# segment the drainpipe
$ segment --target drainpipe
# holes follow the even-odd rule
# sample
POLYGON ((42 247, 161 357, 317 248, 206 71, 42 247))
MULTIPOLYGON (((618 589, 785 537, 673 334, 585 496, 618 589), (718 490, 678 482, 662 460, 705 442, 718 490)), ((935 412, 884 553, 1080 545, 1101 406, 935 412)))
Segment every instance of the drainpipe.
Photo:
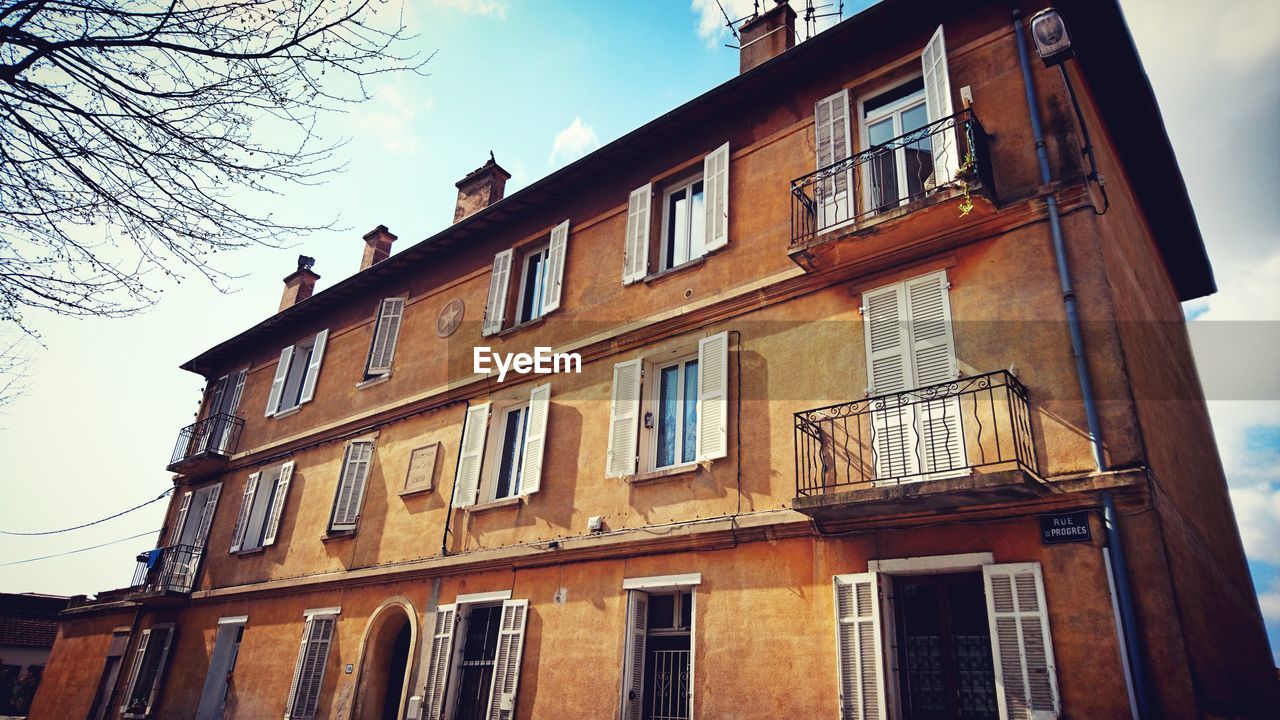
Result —
MULTIPOLYGON (((1106 533, 1104 553, 1109 571, 1109 582, 1115 586, 1119 617, 1117 622, 1122 657, 1131 673, 1127 680, 1135 701, 1131 706, 1136 719, 1151 717, 1143 654, 1140 649, 1133 594, 1119 527, 1119 520, 1111 493, 1105 490, 1102 495, 1106 533)), ((1097 471, 1102 472, 1108 469, 1103 451, 1102 438, 1092 383, 1086 360, 1075 291, 1072 283, 1056 194, 1050 190, 1046 197, 1047 211, 1075 364, 1085 412, 1090 445, 1097 471)), ((1048 187, 1052 179, 1024 32, 1021 11, 1015 8, 1013 12, 1013 25, 1042 185, 1048 187)))

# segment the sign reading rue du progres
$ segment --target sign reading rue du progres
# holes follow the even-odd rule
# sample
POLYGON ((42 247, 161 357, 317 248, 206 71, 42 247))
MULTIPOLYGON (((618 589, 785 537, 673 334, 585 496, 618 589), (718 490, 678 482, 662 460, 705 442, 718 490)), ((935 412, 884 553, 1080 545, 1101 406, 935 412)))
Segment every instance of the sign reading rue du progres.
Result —
POLYGON ((1043 544, 1055 544, 1073 542, 1090 542, 1091 534, 1088 511, 1076 511, 1078 512, 1057 513, 1039 516, 1043 544))

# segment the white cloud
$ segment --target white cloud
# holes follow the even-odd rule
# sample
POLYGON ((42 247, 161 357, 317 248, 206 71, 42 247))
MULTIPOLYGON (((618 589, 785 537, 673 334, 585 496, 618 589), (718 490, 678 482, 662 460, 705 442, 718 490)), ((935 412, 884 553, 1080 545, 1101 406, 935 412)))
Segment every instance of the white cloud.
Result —
POLYGON ((1124 3, 1127 17, 1135 36, 1147 36, 1152 41, 1142 48, 1145 64, 1182 69, 1190 73, 1214 76, 1224 70, 1245 71, 1268 59, 1280 48, 1280 5, 1272 0, 1227 0, 1215 3, 1206 3, 1199 0, 1131 0, 1124 3))
MULTIPOLYGON (((1231 496, 1247 556, 1254 560, 1280 566, 1280 544, 1275 541, 1280 535, 1280 485, 1259 485, 1252 487, 1231 489, 1231 496)), ((1280 588, 1275 589, 1280 595, 1280 588)))
MULTIPOLYGON (((692 0, 691 8, 697 18, 697 33, 706 43, 708 47, 716 47, 733 40, 727 27, 726 13, 734 22, 753 14, 757 3, 752 0, 719 0, 692 0)), ((805 9, 803 0, 788 0, 798 16, 796 23, 800 41, 806 38, 804 14, 805 9)), ((860 2, 846 2, 843 13, 846 18, 879 0, 864 0, 860 2)), ((815 17, 816 32, 820 32, 840 21, 840 17, 834 14, 826 17, 815 17)), ((759 7, 763 11, 774 7, 773 0, 758 0, 759 7)), ((817 10, 817 14, 835 13, 835 4, 817 10)))
MULTIPOLYGON (((1280 622, 1280 583, 1273 583, 1268 589, 1259 593, 1259 599, 1263 616, 1268 620, 1274 622, 1280 622)), ((1276 650, 1280 653, 1280 647, 1276 650)))
POLYGON ((431 101, 416 102, 410 99, 399 85, 392 83, 375 88, 372 98, 355 111, 355 122, 361 137, 376 140, 386 152, 397 154, 414 155, 421 150, 421 138, 415 131, 413 125, 419 107, 430 107, 431 101))
POLYGON ((505 19, 508 8, 507 4, 498 0, 432 0, 433 4, 439 7, 457 11, 465 14, 487 16, 505 19))
POLYGON ((592 127, 583 123, 580 117, 575 117, 571 124, 555 136, 549 162, 553 166, 559 166, 580 158, 596 148, 600 145, 596 132, 592 127))

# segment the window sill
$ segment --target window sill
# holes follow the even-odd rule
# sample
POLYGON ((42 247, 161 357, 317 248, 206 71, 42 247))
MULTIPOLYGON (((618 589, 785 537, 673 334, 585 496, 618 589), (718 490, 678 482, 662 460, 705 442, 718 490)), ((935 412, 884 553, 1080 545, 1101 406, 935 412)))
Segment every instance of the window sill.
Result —
POLYGON ((707 253, 692 260, 687 261, 679 265, 654 273, 648 275, 643 278, 643 282, 647 284, 651 284, 700 266, 706 263, 707 253))
POLYGON ((691 463, 632 475, 624 478, 627 483, 633 485, 641 485, 669 480, 684 479, 690 479, 700 471, 701 465, 697 463, 691 463))
POLYGON ((521 495, 510 497, 491 501, 482 504, 472 505, 465 508, 466 512, 469 514, 481 513, 504 508, 519 506, 526 497, 521 495))
POLYGON ((248 556, 261 554, 265 552, 266 546, 262 547, 240 550, 233 554, 237 556, 248 556))
POLYGON ((402 490, 397 493, 399 497, 407 497, 422 494, 430 493, 434 488, 430 486, 415 488, 402 490))
POLYGON ((515 334, 523 330, 541 325, 545 320, 546 316, 545 314, 536 318, 504 329, 488 337, 504 338, 515 334))
POLYGON ((286 410, 280 411, 271 416, 275 419, 278 419, 290 416, 298 413, 302 408, 301 404, 286 410))
POLYGON ((347 530, 331 530, 321 537, 321 541, 325 543, 354 537, 357 533, 357 529, 351 529, 347 530))
POLYGON ((389 371, 387 374, 370 377, 356 384, 355 387, 359 390, 378 385, 383 383, 389 380, 391 374, 389 371))

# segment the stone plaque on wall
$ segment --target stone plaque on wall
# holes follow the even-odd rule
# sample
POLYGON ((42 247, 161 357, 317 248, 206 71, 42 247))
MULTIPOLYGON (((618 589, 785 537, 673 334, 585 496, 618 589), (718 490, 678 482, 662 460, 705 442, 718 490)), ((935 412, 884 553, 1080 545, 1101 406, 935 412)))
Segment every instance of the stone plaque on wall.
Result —
POLYGON ((430 491, 433 487, 436 462, 439 447, 439 443, 434 443, 418 448, 412 451, 405 483, 402 494, 430 491))

